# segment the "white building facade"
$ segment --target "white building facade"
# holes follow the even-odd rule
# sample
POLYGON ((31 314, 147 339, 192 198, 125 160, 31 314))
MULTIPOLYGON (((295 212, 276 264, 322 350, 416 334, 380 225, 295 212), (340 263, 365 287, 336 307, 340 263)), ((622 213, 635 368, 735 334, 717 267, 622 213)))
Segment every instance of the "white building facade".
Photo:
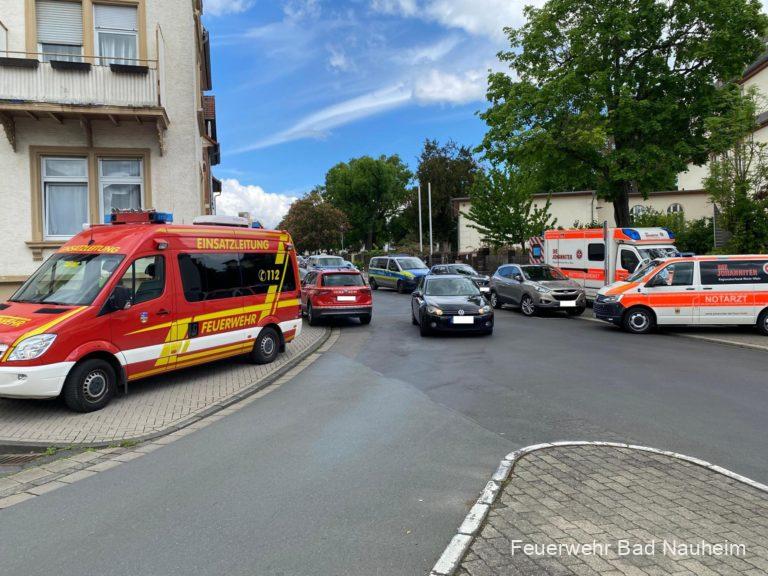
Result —
POLYGON ((212 99, 202 94, 211 88, 208 36, 201 22, 202 0, 0 0, 0 169, 2 205, 0 212, 0 292, 6 294, 37 268, 41 261, 89 223, 102 223, 112 209, 152 208, 173 213, 177 223, 190 222, 196 215, 210 213, 215 182, 210 165, 218 162, 218 146, 211 132, 212 99))

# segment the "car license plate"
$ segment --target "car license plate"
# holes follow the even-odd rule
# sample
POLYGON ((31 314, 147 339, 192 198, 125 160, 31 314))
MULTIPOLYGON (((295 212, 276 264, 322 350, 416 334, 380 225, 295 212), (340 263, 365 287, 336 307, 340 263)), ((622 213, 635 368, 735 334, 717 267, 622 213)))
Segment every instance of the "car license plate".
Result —
POLYGON ((461 316, 453 316, 451 321, 455 324, 472 324, 474 323, 474 319, 473 317, 461 316))
POLYGON ((355 296, 337 296, 337 301, 343 302, 354 301, 355 301, 355 296))
POLYGON ((561 301, 560 303, 560 307, 576 307, 576 301, 561 301))

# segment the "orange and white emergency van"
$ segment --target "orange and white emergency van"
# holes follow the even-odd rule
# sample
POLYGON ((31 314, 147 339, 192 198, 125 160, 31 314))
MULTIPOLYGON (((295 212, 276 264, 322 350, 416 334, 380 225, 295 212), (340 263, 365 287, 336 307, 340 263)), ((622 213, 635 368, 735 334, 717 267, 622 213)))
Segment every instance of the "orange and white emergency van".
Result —
POLYGON ((617 324, 634 333, 647 333, 657 325, 755 325, 762 334, 768 335, 768 255, 740 255, 736 256, 700 256, 659 259, 644 263, 627 279, 602 288, 598 294, 593 308, 596 318, 617 324))
POLYGON ((674 234, 665 228, 607 228, 588 229, 547 230, 543 237, 531 239, 531 262, 551 265, 558 268, 569 277, 582 285, 589 300, 594 300, 600 288, 615 281, 625 279, 644 261, 680 255, 674 245, 674 234))
POLYGON ((301 330, 300 293, 296 255, 289 233, 250 228, 246 219, 220 216, 200 217, 191 225, 172 225, 172 215, 148 211, 112 213, 110 224, 90 226, 62 246, 23 285, 8 301, 0 304, 0 397, 27 398, 49 398, 61 395, 72 410, 87 412, 103 408, 121 386, 127 391, 127 382, 233 356, 248 355, 255 363, 270 363, 301 330))

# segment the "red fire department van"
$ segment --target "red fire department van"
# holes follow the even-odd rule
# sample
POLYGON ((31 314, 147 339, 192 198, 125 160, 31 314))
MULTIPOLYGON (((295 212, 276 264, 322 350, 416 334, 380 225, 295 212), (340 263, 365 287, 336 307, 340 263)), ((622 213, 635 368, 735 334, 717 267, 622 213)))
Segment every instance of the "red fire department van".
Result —
POLYGON ((171 225, 172 215, 144 211, 114 213, 108 225, 94 225, 72 238, 37 270, 9 300, 0 304, 0 397, 49 398, 61 395, 72 410, 87 412, 103 408, 119 388, 134 380, 237 355, 247 355, 256 363, 270 363, 301 330, 299 277, 295 251, 289 233, 250 228, 244 219, 215 216, 196 219, 194 225, 171 225))
POLYGON ((594 300, 598 292, 604 285, 627 278, 641 262, 654 259, 678 256, 678 252, 674 245, 674 234, 665 228, 600 228, 598 229, 547 230, 542 238, 531 238, 531 262, 536 263, 544 263, 559 268, 570 278, 583 285, 588 300, 594 300))

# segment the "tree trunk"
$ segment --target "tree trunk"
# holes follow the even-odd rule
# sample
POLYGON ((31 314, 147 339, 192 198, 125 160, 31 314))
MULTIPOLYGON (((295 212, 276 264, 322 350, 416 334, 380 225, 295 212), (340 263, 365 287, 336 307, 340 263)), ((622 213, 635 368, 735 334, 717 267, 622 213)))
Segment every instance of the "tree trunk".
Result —
POLYGON ((631 221, 629 207, 629 194, 633 187, 633 183, 630 181, 624 181, 619 184, 620 188, 618 194, 613 198, 614 216, 616 227, 627 227, 631 226, 631 221))
POLYGON ((367 236, 366 241, 366 250, 371 250, 373 246, 373 224, 370 224, 369 227, 367 236))

